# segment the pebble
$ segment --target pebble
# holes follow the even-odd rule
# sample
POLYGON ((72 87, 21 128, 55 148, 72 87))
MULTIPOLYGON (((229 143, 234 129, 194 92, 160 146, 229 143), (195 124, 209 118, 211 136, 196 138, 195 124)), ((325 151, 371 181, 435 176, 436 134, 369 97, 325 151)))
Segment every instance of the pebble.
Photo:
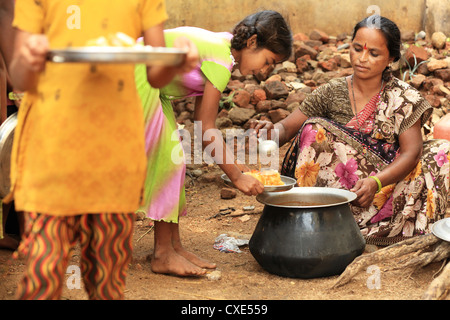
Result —
POLYGON ((217 270, 214 270, 214 271, 207 273, 206 276, 207 279, 213 281, 217 281, 221 279, 221 271, 217 270))

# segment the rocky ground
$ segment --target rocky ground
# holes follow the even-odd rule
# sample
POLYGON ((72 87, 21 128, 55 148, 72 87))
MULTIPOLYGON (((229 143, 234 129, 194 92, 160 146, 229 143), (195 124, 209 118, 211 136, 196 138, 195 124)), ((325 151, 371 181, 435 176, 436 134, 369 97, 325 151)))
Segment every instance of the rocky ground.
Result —
MULTIPOLYGON (((275 123, 286 117, 316 88, 333 78, 352 74, 349 53, 350 35, 344 34, 337 36, 330 36, 318 30, 314 30, 308 35, 301 33, 295 34, 294 53, 288 61, 278 65, 267 73, 244 77, 236 69, 222 97, 220 111, 216 123, 218 128, 224 130, 231 128, 246 128, 247 120, 254 119, 262 120, 268 119, 275 123)), ((427 37, 423 32, 416 34, 410 31, 403 31, 403 58, 392 66, 395 75, 418 89, 434 108, 433 114, 430 120, 424 127, 424 139, 433 138, 433 127, 450 109, 450 40, 443 33, 437 32, 427 37)), ((186 129, 193 133, 193 114, 194 106, 191 98, 178 101, 174 106, 178 121, 186 129)))

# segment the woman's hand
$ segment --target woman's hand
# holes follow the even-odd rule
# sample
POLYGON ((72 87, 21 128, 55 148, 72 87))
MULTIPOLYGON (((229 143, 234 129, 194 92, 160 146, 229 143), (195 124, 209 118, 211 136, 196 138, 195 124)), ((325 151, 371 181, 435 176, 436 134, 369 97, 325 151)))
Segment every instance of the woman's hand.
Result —
POLYGON ((357 206, 365 208, 369 207, 372 203, 375 195, 378 189, 378 184, 374 179, 370 178, 365 178, 357 181, 355 185, 350 191, 356 193, 357 197, 352 203, 357 206))
POLYGON ((275 127, 273 123, 269 121, 262 121, 254 119, 251 119, 249 122, 250 129, 254 129, 257 136, 259 138, 261 134, 261 131, 266 131, 267 133, 267 139, 272 139, 271 135, 272 131, 275 127))
POLYGON ((249 175, 244 174, 240 174, 236 180, 232 181, 235 187, 239 189, 240 191, 249 196, 257 195, 263 192, 264 192, 264 186, 260 181, 253 177, 249 175))

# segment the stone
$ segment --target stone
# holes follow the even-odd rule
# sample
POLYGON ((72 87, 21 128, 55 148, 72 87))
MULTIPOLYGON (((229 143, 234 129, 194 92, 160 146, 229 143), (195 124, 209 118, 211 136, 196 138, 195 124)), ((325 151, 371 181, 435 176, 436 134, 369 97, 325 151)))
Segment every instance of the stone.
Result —
POLYGON ((221 179, 220 174, 215 173, 211 172, 207 172, 201 176, 201 181, 209 183, 217 182, 221 181, 221 179))
POLYGON ((444 69, 439 69, 434 71, 434 75, 435 77, 443 80, 444 81, 450 81, 450 68, 446 68, 444 69))
POLYGON ((305 85, 301 82, 297 81, 293 81, 291 82, 287 82, 286 84, 287 86, 295 91, 298 91, 304 88, 305 87, 307 86, 305 85))
POLYGON ((442 94, 442 95, 447 96, 449 96, 450 94, 450 88, 449 90, 446 86, 442 85, 443 86, 439 86, 439 89, 442 94))
POLYGON ((230 80, 228 84, 227 85, 227 89, 231 91, 234 90, 243 89, 245 85, 242 81, 238 80, 230 80))
POLYGON ((434 48, 439 49, 441 49, 445 47, 446 43, 446 35, 442 32, 435 32, 432 34, 431 41, 431 42, 434 48))
POLYGON ((264 113, 268 112, 271 108, 272 101, 270 100, 264 100, 259 102, 258 102, 256 106, 255 107, 255 111, 258 113, 264 113))
POLYGON ((217 117, 219 118, 222 117, 228 117, 228 110, 225 109, 221 109, 218 113, 217 117))
POLYGON ((289 92, 287 86, 280 81, 274 80, 275 81, 266 82, 264 89, 266 93, 267 98, 270 99, 276 99, 285 98, 288 96, 289 92))
POLYGON ((232 120, 230 118, 226 117, 218 117, 215 122, 217 128, 219 129, 228 128, 232 126, 233 124, 232 120))
POLYGON ((251 83, 247 83, 245 82, 244 90, 245 90, 251 94, 251 95, 253 94, 255 90, 260 89, 262 88, 257 84, 251 83))
POLYGON ((441 104, 440 99, 439 97, 433 94, 428 94, 430 95, 426 95, 425 98, 430 104, 432 106, 435 108, 441 107, 440 106, 441 104))
POLYGON ((403 30, 401 33, 401 40, 404 42, 415 41, 415 34, 414 30, 403 30))
POLYGON ((297 33, 293 35, 293 40, 296 41, 304 41, 309 40, 309 37, 305 34, 301 32, 297 33))
POLYGON ((308 41, 304 41, 304 44, 310 47, 315 49, 316 50, 320 51, 319 47, 323 44, 322 41, 318 40, 306 40, 308 41))
POLYGON ((248 106, 250 102, 251 97, 250 93, 245 90, 238 90, 234 93, 232 101, 235 105, 239 107, 244 108, 248 106))
POLYGON ((350 55, 346 53, 345 54, 341 54, 340 59, 340 67, 343 68, 349 68, 353 65, 351 65, 350 55))
POLYGON ((330 71, 337 70, 338 67, 336 62, 334 59, 330 59, 326 61, 320 61, 318 65, 323 71, 330 71))
POLYGON ((240 125, 244 124, 246 122, 255 114, 255 110, 254 109, 235 107, 233 107, 229 112, 229 117, 233 123, 233 124, 240 125))
POLYGON ((285 104, 289 106, 290 104, 295 102, 302 103, 306 97, 306 94, 302 92, 291 92, 287 98, 286 97, 285 104))
POLYGON ((284 61, 282 64, 282 70, 284 70, 286 72, 292 73, 296 73, 297 71, 297 65, 296 67, 295 63, 288 61, 284 61))
POLYGON ((417 73, 420 74, 424 75, 426 76, 430 74, 430 71, 428 69, 428 62, 423 62, 425 63, 420 64, 416 70, 417 73))
POLYGON ((268 114, 270 118, 273 123, 276 123, 282 120, 288 116, 289 116, 290 112, 289 111, 284 109, 278 108, 279 109, 270 110, 268 113, 268 114))
POLYGON ((262 89, 255 89, 252 94, 251 96, 250 103, 254 105, 256 105, 261 101, 263 101, 267 99, 266 92, 262 89))
POLYGON ((416 34, 415 38, 416 42, 418 40, 424 40, 426 37, 426 32, 422 30, 416 34))
POLYGON ((326 43, 329 41, 329 37, 327 33, 323 32, 324 31, 317 29, 313 29, 315 30, 312 30, 309 36, 310 39, 313 40, 318 40, 324 43, 326 43))
POLYGON ((280 100, 272 100, 270 110, 282 108, 280 109, 287 109, 287 105, 284 101, 280 100))
POLYGON ((411 80, 411 84, 414 88, 419 89, 426 78, 426 76, 421 74, 417 74, 419 75, 414 75, 411 80))
POLYGON ((304 55, 304 56, 297 58, 295 64, 296 62, 296 65, 297 69, 300 74, 305 72, 305 71, 309 70, 309 67, 308 60, 310 60, 310 59, 309 55, 304 55))
POLYGON ((448 62, 444 59, 440 59, 430 58, 430 60, 427 65, 428 70, 431 72, 432 72, 438 69, 444 69, 448 67, 448 62))
POLYGON ((313 88, 317 87, 317 83, 313 80, 308 80, 304 81, 304 84, 309 87, 313 88))
POLYGON ((221 198, 224 199, 232 199, 236 197, 237 195, 237 193, 235 189, 227 188, 222 188, 220 194, 221 198))
POLYGON ((409 46, 405 53, 405 58, 408 62, 412 69, 416 64, 422 63, 420 62, 425 61, 430 57, 430 55, 426 49, 422 47, 419 47, 415 45, 410 45, 412 46, 409 46), (416 62, 414 61, 414 57, 416 58, 416 62))
POLYGON ((443 80, 435 78, 426 78, 423 82, 423 86, 425 90, 430 91, 431 91, 434 86, 440 86, 444 84, 443 80))
POLYGON ((206 275, 206 278, 211 281, 217 281, 221 279, 222 275, 220 270, 215 270, 210 272, 209 271, 206 275))
POLYGON ((281 75, 277 74, 275 74, 273 75, 268 78, 267 79, 265 82, 266 83, 268 83, 272 81, 280 81, 282 80, 281 75))
POLYGON ((312 59, 315 59, 318 53, 318 51, 311 47, 307 45, 302 42, 297 42, 294 42, 294 55, 295 59, 297 59, 305 55, 310 55, 308 56, 312 59))

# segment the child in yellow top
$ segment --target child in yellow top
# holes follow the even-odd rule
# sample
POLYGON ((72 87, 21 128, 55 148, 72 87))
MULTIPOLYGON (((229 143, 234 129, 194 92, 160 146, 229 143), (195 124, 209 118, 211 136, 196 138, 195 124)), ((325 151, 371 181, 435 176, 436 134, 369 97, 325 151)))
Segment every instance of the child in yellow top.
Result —
MULTIPOLYGON (((75 2, 68 0, 17 0, 13 25, 18 29, 14 54, 10 72, 15 89, 27 92, 19 111, 11 163, 11 177, 12 191, 8 199, 14 198, 17 210, 39 214, 29 216, 28 240, 23 243, 23 249, 30 254, 26 276, 19 289, 19 298, 53 298, 59 296, 65 268, 59 263, 52 266, 52 259, 59 255, 55 247, 60 244, 65 253, 79 233, 103 231, 98 237, 111 247, 105 254, 115 257, 100 263, 108 277, 115 277, 113 269, 119 264, 125 270, 132 251, 119 252, 122 245, 129 246, 133 229, 128 220, 139 206, 146 167, 143 114, 134 83, 134 64, 95 65, 87 63, 62 64, 46 63, 46 54, 50 48, 81 47, 91 39, 121 32, 135 39, 143 34, 145 44, 164 47, 163 24, 167 17, 164 0, 137 0, 117 1, 103 0, 75 2), (50 258, 38 261, 33 254, 33 243, 47 235, 53 235, 46 242, 50 258), (60 268, 56 288, 50 290, 42 279, 53 275, 51 268, 60 268), (37 270, 33 266, 44 261, 48 270, 36 277, 37 270), (47 220, 67 223, 66 234, 61 234, 63 228, 47 220), (97 222, 79 220, 93 215, 97 222), (115 233, 128 233, 118 242, 115 233), (87 230, 74 230, 72 224, 79 225, 87 230), (117 216, 119 220, 107 223, 105 219, 113 219, 117 216), (43 218, 41 228, 37 228, 39 219, 43 218), (42 233, 47 226, 55 228, 42 233), (46 292, 41 297, 36 292, 46 292)), ((170 81, 177 72, 188 70, 196 64, 198 58, 194 47, 181 67, 148 67, 148 78, 151 86, 160 87, 170 81)), ((123 298, 123 285, 115 286, 113 280, 102 293, 92 293, 105 284, 93 283, 92 288, 86 285, 90 298, 123 298)), ((96 254, 90 256, 86 253, 82 258, 89 260, 87 265, 95 264, 96 254)), ((88 273, 92 271, 88 266, 84 277, 100 278, 88 273)), ((177 47, 189 45, 186 41, 180 40, 177 47)), ((86 248, 90 246, 93 237, 86 241, 86 248)), ((67 267, 66 255, 62 265, 67 267)))

